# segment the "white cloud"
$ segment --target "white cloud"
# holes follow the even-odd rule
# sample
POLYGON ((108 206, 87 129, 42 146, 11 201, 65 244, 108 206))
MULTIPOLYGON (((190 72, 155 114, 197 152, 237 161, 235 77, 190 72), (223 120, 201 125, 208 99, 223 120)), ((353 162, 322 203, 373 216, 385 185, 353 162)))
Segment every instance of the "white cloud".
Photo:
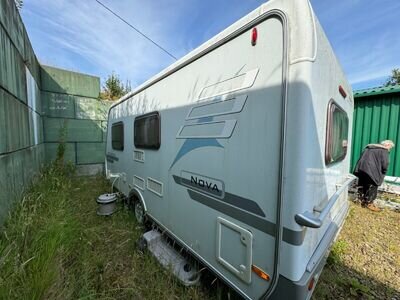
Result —
MULTIPOLYGON (((123 80, 130 79, 133 85, 139 84, 173 62, 171 58, 142 37, 93 0, 30 0, 25 3, 22 14, 36 53, 42 62, 104 77, 114 71, 121 75, 123 80)), ((392 68, 400 66, 400 41, 397 37, 397 18, 400 7, 400 1, 389 0, 383 5, 381 0, 351 0, 332 2, 321 0, 312 0, 314 8, 349 79, 352 84, 388 76, 392 68)), ((252 9, 260 4, 258 0, 243 2, 231 0, 230 5, 220 2, 193 0, 146 1, 132 0, 101 0, 108 6, 179 58, 252 9)))
MULTIPOLYGON (((70 1, 56 0, 33 0, 26 3, 23 12, 24 20, 29 23, 28 30, 33 36, 34 46, 40 43, 38 57, 46 63, 56 64, 61 67, 72 67, 85 72, 84 65, 88 65, 96 72, 103 77, 115 70, 124 79, 131 79, 133 85, 137 84, 173 62, 171 58, 138 34, 94 1, 82 1, 74 0, 70 1)), ((175 25, 180 13, 184 13, 185 7, 178 1, 169 2, 168 5, 173 5, 174 10, 163 7, 168 3, 159 4, 149 1, 122 1, 114 2, 103 0, 105 4, 134 24, 169 51, 178 56, 183 55, 186 51, 173 34, 175 25)))

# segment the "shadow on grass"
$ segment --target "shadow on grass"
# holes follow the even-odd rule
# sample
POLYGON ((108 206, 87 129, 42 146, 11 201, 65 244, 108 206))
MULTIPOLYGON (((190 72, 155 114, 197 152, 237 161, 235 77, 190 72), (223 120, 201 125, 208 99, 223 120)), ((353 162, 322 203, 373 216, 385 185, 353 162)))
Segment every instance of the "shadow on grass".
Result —
POLYGON ((387 299, 400 300, 400 291, 367 275, 352 269, 340 262, 328 262, 322 273, 313 295, 312 299, 387 299))

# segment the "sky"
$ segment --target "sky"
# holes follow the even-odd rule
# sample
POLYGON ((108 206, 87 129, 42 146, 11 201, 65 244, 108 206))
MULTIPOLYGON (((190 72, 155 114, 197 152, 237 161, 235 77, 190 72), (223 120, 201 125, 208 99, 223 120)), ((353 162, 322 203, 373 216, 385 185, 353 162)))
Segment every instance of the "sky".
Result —
MULTIPOLYGON (((114 71, 123 81, 130 80, 132 87, 139 85, 175 61, 93 0, 25 0, 21 14, 37 57, 40 63, 98 76, 103 80, 114 71)), ((315 12, 354 90, 379 86, 389 77, 393 68, 400 67, 400 38, 398 38, 398 19, 400 8, 400 0, 310 0, 315 12)), ((100 0, 106 5, 179 59, 266 1, 259 0, 121 0, 100 0)))

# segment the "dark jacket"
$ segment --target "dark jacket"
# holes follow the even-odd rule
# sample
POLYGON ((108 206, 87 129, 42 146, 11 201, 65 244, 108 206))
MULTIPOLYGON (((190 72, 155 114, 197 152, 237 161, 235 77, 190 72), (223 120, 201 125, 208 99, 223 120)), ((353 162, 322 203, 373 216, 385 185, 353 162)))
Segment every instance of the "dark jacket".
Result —
POLYGON ((382 184, 389 164, 389 154, 388 150, 381 145, 377 144, 369 144, 363 152, 355 167, 354 173, 357 177, 361 173, 367 174, 376 185, 378 186, 382 184))

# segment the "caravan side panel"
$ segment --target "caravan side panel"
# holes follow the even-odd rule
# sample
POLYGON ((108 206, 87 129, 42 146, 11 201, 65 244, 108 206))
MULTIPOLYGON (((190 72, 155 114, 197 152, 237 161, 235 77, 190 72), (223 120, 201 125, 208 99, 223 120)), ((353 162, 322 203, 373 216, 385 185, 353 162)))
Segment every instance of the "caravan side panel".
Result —
MULTIPOLYGON (((284 91, 283 80, 285 67, 284 30, 281 18, 270 17, 260 23, 248 27, 244 32, 202 57, 117 106, 111 109, 109 126, 118 121, 124 122, 125 142, 124 151, 115 151, 108 143, 107 155, 118 157, 117 161, 108 164, 108 169, 113 173, 125 173, 124 179, 118 183, 121 190, 128 195, 134 185, 143 187, 138 177, 146 182, 145 188, 138 188, 146 205, 148 215, 215 272, 246 297, 255 298, 261 297, 272 283, 262 279, 252 272, 253 264, 273 277, 275 269, 275 250, 277 226, 277 209, 280 185, 280 163, 282 138, 284 91), (159 149, 146 149, 135 147, 133 140, 134 121, 136 117, 151 111, 158 111, 161 122, 161 141, 159 149), (259 37, 256 46, 251 45, 251 35, 253 26, 257 27, 259 37)), ((108 140, 113 140, 109 129, 108 140)))

